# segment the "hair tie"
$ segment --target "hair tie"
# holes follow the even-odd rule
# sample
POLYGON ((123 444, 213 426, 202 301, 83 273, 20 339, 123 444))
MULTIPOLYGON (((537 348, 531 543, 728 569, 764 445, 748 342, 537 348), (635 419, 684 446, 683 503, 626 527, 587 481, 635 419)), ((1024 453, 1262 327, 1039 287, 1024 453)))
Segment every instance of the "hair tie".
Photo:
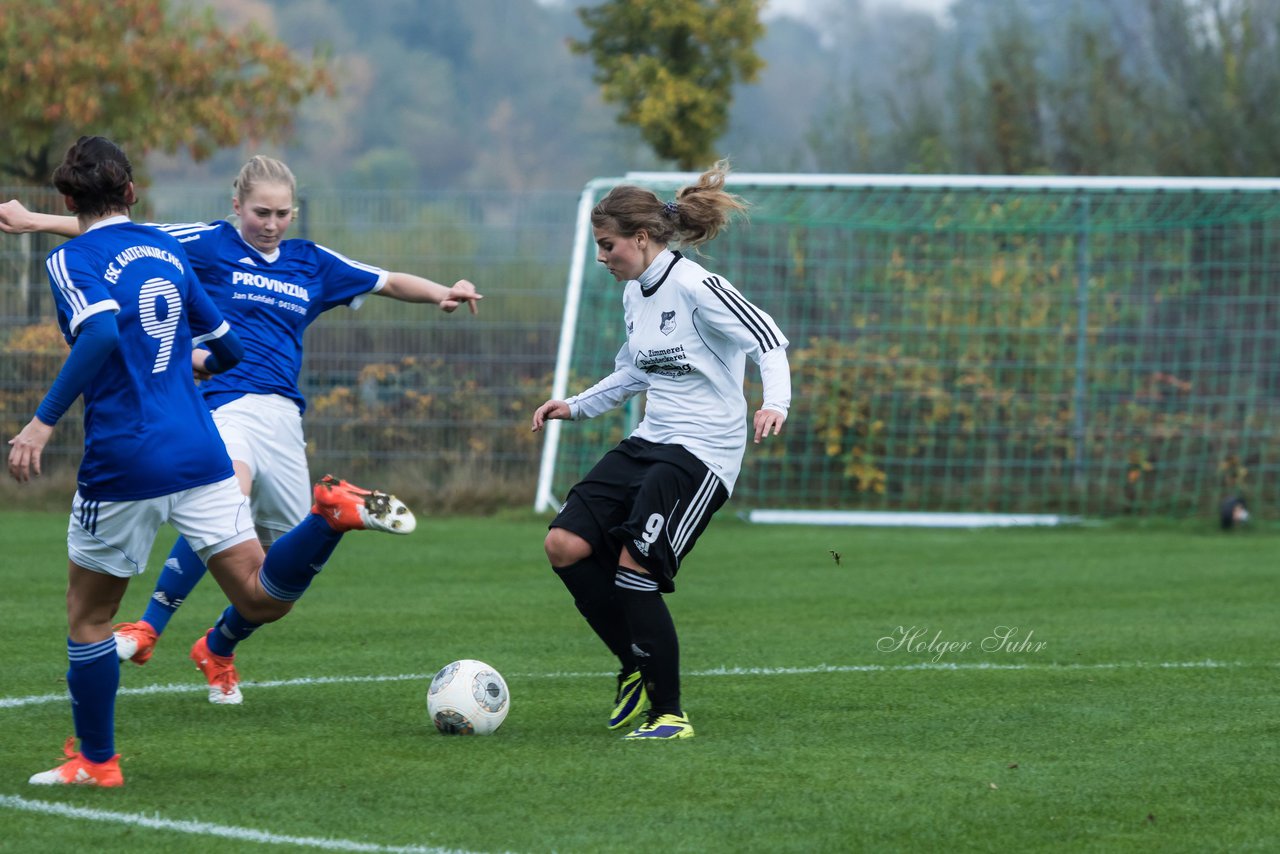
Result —
POLYGON ((670 216, 677 214, 678 210, 678 203, 675 201, 668 201, 664 203, 664 212, 670 216))

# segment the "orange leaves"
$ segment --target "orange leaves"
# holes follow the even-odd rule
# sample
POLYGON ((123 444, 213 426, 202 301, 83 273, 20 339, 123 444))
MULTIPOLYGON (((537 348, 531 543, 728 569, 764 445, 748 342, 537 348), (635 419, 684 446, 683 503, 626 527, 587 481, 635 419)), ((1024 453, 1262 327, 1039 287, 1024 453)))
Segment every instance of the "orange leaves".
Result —
MULTIPOLYGON (((333 82, 323 62, 302 60, 256 25, 230 32, 222 30, 208 13, 191 12, 163 0, 118 0, 109 4, 84 0, 23 3, 23 14, 0 28, 0 101, 6 104, 7 133, 0 143, 0 164, 20 168, 32 151, 58 150, 91 124, 94 131, 114 138, 140 163, 147 150, 187 148, 197 160, 249 137, 282 142, 291 132, 295 106, 311 94, 333 92, 333 82)), ((22 175, 35 184, 47 180, 47 170, 22 175)))
POLYGON ((69 349, 61 332, 53 323, 37 323, 17 329, 2 346, 0 352, 25 355, 38 354, 53 354, 64 355, 69 349))

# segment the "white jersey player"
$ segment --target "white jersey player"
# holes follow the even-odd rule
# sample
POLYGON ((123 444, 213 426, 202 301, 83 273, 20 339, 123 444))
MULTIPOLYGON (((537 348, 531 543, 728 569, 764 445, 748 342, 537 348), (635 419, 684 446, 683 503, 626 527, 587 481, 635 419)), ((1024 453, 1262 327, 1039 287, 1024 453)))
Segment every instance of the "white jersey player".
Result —
POLYGON ((624 739, 678 739, 695 733, 681 705, 677 634, 661 594, 673 592, 675 573, 714 514, 729 497, 741 467, 749 431, 743 385, 746 358, 759 364, 765 399, 752 418, 755 442, 779 433, 787 415, 791 394, 786 338, 769 315, 744 297, 733 285, 668 246, 696 246, 712 238, 745 203, 722 189, 729 166, 722 161, 665 204, 649 190, 629 185, 615 187, 591 212, 598 259, 617 280, 626 282, 623 298, 627 340, 617 354, 614 373, 568 400, 549 400, 534 411, 532 427, 537 432, 548 419, 584 419, 606 412, 643 390, 647 394, 644 417, 633 433, 605 455, 570 492, 544 542, 548 558, 590 626, 619 660, 620 668, 610 729, 622 729, 647 712, 647 719, 624 739))
POLYGON ((790 383, 785 349, 788 342, 769 315, 748 301, 732 284, 676 251, 663 248, 641 276, 626 283, 623 299, 627 339, 615 358, 616 372, 587 390, 568 399, 572 419, 590 418, 616 407, 639 391, 647 392, 644 417, 632 435, 655 443, 680 445, 698 457, 731 493, 740 469, 747 441, 747 404, 742 392, 747 357, 759 364, 764 387, 763 408, 785 416, 789 405, 790 383))

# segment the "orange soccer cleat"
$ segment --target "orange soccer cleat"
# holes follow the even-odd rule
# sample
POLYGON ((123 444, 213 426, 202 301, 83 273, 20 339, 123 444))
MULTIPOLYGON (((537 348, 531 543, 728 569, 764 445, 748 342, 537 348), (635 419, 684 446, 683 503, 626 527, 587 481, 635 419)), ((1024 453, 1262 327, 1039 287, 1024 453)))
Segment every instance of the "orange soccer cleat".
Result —
POLYGON ((124 780, 119 764, 119 753, 105 762, 97 763, 87 760, 80 752, 73 750, 75 739, 74 735, 66 740, 63 751, 68 760, 54 769, 33 775, 29 780, 30 785, 79 785, 109 787, 124 786, 124 780))
POLYGON ((118 658, 122 661, 131 661, 139 665, 145 664, 151 657, 158 639, 155 629, 147 622, 141 620, 137 622, 116 624, 113 628, 118 658))
POLYGON ((234 664, 234 656, 219 656, 209 650, 207 639, 211 629, 198 639, 191 649, 190 658, 195 662, 197 667, 205 676, 209 685, 209 702, 216 704, 240 704, 244 700, 239 685, 239 679, 234 664))
POLYGON ((315 500, 312 512, 323 517, 334 530, 341 532, 356 530, 375 530, 395 534, 409 534, 416 528, 416 519, 406 505, 394 496, 380 491, 364 489, 331 475, 327 475, 315 484, 313 492, 315 500))

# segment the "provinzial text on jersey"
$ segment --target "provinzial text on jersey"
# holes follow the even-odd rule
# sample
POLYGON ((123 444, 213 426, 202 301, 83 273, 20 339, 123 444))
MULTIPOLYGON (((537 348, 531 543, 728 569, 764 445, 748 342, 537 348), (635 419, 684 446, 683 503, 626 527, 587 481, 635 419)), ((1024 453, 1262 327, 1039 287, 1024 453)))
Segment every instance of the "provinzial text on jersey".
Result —
POLYGON ((180 273, 185 272, 184 266, 177 256, 166 250, 155 246, 143 245, 136 245, 125 249, 118 253, 108 267, 104 274, 105 279, 112 284, 117 284, 124 268, 131 262, 140 258, 153 258, 172 265, 177 268, 180 273))
POLYGON ((309 294, 305 288, 293 283, 285 282, 258 274, 236 271, 232 277, 232 286, 244 285, 283 294, 305 302, 309 302, 309 294))

